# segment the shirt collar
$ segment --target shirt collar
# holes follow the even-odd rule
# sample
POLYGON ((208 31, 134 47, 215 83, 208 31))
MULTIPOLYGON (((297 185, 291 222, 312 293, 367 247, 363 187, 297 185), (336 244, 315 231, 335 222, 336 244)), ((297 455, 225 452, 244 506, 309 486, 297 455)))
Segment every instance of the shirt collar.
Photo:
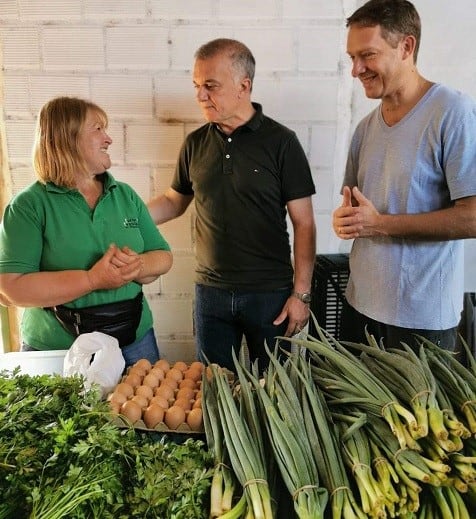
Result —
MULTIPOLYGON (((234 130, 234 132, 245 129, 246 128, 252 131, 258 130, 262 123, 264 116, 263 117, 262 105, 258 103, 252 102, 252 105, 255 110, 254 115, 245 123, 234 130)), ((218 123, 212 123, 215 128, 221 133, 222 133, 218 123)))
MULTIPOLYGON (((107 192, 118 186, 114 177, 107 171, 97 176, 103 181, 104 185, 104 192, 107 192)), ((71 188, 57 185, 52 182, 46 182, 46 190, 51 192, 64 193, 75 191, 77 191, 76 188, 71 188)))
POLYGON ((261 104, 253 102, 252 103, 253 107, 255 110, 255 112, 252 118, 246 123, 242 126, 248 127, 250 130, 255 131, 259 128, 262 123, 264 117, 261 104))

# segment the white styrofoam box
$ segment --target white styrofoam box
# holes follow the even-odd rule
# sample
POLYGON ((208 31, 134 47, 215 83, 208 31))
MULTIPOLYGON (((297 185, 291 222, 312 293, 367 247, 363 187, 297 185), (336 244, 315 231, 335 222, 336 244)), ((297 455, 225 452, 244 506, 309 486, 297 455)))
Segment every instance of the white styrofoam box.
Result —
POLYGON ((63 370, 64 358, 68 350, 53 350, 49 351, 39 351, 17 352, 11 352, 0 355, 0 371, 5 370, 11 371, 20 365, 21 374, 33 375, 54 374, 63 375, 63 370))

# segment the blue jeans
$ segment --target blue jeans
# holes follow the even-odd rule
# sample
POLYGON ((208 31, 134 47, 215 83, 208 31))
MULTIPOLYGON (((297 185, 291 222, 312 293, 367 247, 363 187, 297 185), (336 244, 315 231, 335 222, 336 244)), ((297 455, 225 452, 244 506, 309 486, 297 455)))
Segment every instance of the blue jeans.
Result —
POLYGON ((121 351, 126 363, 126 368, 134 364, 138 360, 142 358, 147 358, 153 365, 160 357, 158 346, 153 327, 139 340, 137 340, 133 343, 122 348, 121 351))
MULTIPOLYGON (((269 365, 269 358, 264 347, 265 340, 271 352, 276 346, 276 336, 283 336, 287 327, 287 319, 279 326, 273 325, 273 321, 280 313, 291 292, 291 288, 260 292, 238 291, 227 290, 201 285, 196 285, 195 292, 195 329, 198 358, 203 362, 209 361, 215 363, 232 371, 236 371, 233 363, 232 350, 238 355, 243 337, 245 337, 251 363, 257 360, 260 373, 269 365)), ((280 347, 289 351, 291 344, 287 341, 280 341, 280 347)))
MULTIPOLYGON (((127 346, 121 348, 121 352, 125 360, 125 366, 126 368, 134 364, 138 360, 142 358, 147 358, 153 365, 159 358, 159 351, 153 327, 142 337, 142 338, 127 346)), ((36 349, 22 342, 21 351, 37 351, 36 349)))

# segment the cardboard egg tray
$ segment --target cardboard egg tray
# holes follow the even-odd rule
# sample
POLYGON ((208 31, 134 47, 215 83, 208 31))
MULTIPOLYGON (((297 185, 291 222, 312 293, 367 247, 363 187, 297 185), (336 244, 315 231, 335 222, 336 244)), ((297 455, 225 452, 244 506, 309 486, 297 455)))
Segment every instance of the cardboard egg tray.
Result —
MULTIPOLYGON (((197 430, 194 430, 185 422, 180 423, 175 429, 170 429, 164 421, 159 422, 153 429, 147 427, 142 418, 133 423, 125 416, 121 414, 117 414, 113 422, 119 427, 124 428, 134 427, 132 428, 143 431, 171 434, 177 433, 179 435, 186 435, 195 436, 204 434, 204 426, 197 430)), ((234 375, 230 370, 225 370, 231 385, 234 380, 234 375)), ((198 382, 196 392, 201 386, 201 379, 198 382)), ((121 381, 125 379, 129 371, 129 369, 121 379, 121 381)), ((173 405, 174 398, 171 398, 169 402, 170 406, 173 405)), ((192 400, 192 406, 195 401, 195 396, 192 400)))
POLYGON ((128 428, 132 426, 135 429, 143 431, 165 433, 176 433, 182 435, 189 435, 193 436, 198 435, 204 435, 204 428, 195 431, 191 429, 187 423, 182 423, 175 429, 170 429, 164 422, 160 422, 152 429, 148 428, 143 421, 144 420, 139 420, 132 424, 125 417, 121 415, 117 415, 114 422, 118 427, 123 428, 128 428))

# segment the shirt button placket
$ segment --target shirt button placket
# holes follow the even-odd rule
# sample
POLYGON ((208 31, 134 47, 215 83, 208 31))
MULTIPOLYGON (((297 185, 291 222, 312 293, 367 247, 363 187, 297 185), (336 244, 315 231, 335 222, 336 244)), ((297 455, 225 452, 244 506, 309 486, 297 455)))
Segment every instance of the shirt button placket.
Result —
POLYGON ((232 154, 231 156, 232 149, 231 151, 232 143, 232 138, 228 137, 226 140, 224 151, 223 166, 223 173, 226 175, 232 174, 232 154))

